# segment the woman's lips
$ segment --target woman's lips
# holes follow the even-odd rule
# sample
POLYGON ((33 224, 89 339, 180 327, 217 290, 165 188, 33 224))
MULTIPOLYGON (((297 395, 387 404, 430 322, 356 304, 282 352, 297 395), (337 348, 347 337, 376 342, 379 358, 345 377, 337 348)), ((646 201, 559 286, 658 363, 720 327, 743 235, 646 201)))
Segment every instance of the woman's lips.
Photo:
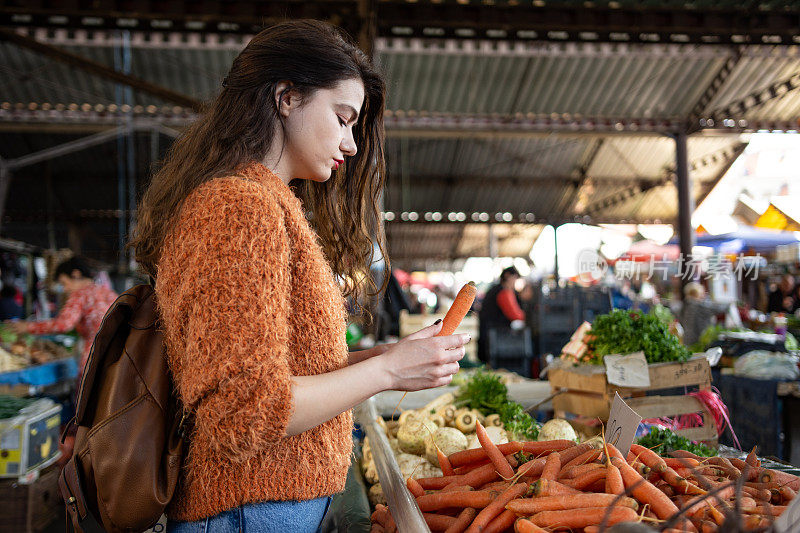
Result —
POLYGON ((335 170, 338 170, 339 166, 344 163, 344 160, 339 160, 334 158, 335 166, 335 170))

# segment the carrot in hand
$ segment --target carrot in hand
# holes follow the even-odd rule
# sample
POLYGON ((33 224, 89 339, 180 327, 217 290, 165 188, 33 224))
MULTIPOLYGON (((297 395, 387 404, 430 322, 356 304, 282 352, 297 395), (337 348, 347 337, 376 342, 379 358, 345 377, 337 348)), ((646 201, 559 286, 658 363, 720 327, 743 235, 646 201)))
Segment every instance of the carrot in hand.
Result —
POLYGON ((452 335, 460 324, 470 309, 475 299, 477 292, 477 288, 473 282, 469 282, 462 287, 443 319, 441 329, 437 336, 443 336, 452 335))

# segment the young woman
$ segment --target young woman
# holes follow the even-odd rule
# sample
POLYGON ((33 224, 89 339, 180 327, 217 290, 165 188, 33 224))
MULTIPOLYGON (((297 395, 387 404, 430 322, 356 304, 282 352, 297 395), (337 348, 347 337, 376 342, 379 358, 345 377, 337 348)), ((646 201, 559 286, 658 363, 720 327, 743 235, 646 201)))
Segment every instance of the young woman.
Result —
POLYGON ((179 398, 194 415, 189 451, 176 494, 169 509, 169 531, 238 531, 313 532, 318 528, 332 494, 343 489, 351 454, 352 406, 386 389, 413 390, 446 385, 456 371, 469 336, 433 337, 442 327, 435 324, 391 346, 347 354, 344 297, 364 293, 372 254, 372 233, 382 242, 377 205, 384 175, 383 138, 384 82, 366 56, 331 26, 314 20, 280 24, 259 33, 235 59, 221 91, 201 118, 176 142, 142 200, 134 245, 138 261, 154 276, 168 356, 179 398))

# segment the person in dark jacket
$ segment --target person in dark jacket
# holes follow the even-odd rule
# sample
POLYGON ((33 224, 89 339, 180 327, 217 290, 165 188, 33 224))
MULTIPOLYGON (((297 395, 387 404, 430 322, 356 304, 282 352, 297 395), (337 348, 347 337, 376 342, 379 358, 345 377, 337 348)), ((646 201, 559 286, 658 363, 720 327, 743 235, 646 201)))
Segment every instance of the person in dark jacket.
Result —
POLYGON ((795 310, 796 302, 794 297, 795 281, 792 275, 787 274, 782 277, 777 288, 769 294, 767 313, 776 312, 791 313, 795 310))
POLYGON ((525 315, 518 302, 514 287, 520 275, 516 268, 508 267, 502 271, 499 282, 491 287, 484 297, 479 314, 479 325, 480 329, 479 344, 479 359, 484 362, 488 362, 488 331, 493 328, 506 328, 521 329, 524 325, 525 315))

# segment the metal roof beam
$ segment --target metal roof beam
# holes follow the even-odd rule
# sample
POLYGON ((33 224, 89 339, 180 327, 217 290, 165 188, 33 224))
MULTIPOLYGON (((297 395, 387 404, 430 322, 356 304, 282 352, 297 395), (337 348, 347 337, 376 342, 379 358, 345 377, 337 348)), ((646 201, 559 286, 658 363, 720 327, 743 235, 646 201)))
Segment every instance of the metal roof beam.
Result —
POLYGON ((36 26, 40 27, 100 30, 116 30, 120 29, 195 33, 215 32, 233 34, 254 34, 264 28, 286 20, 308 18, 328 21, 345 29, 354 37, 358 37, 361 26, 358 0, 325 0, 309 1, 287 0, 238 0, 234 2, 199 2, 195 0, 174 0, 153 2, 149 0, 94 0, 90 2, 59 2, 53 3, 40 0, 27 0, 24 6, 0 6, 0 26, 36 26))
POLYGON ((658 8, 631 6, 588 8, 582 5, 558 5, 532 6, 528 3, 514 5, 489 3, 464 5, 423 1, 410 3, 402 0, 383 0, 379 5, 379 35, 393 36, 462 39, 518 39, 531 40, 613 42, 724 44, 794 44, 800 22, 800 11, 796 8, 765 11, 744 8, 714 9, 658 8))
POLYGON ((88 59, 82 56, 39 42, 32 38, 18 34, 12 31, 0 28, 0 41, 6 41, 20 47, 39 53, 50 59, 64 63, 72 67, 85 71, 89 73, 130 87, 137 91, 149 94, 170 102, 195 110, 200 110, 201 101, 170 89, 115 70, 108 66, 88 59))
POLYGON ((754 92, 740 99, 730 103, 721 108, 705 114, 705 118, 701 118, 697 121, 701 127, 708 126, 714 126, 716 123, 734 119, 731 117, 743 117, 748 112, 759 107, 772 100, 780 98, 786 94, 800 87, 800 72, 796 72, 790 76, 773 83, 762 89, 754 92))
POLYGON ((120 135, 126 135, 129 130, 124 127, 119 127, 114 129, 94 134, 89 136, 65 143, 30 154, 6 161, 4 166, 13 171, 28 166, 99 145, 110 141, 116 138, 120 135))
POLYGON ((700 129, 699 120, 705 112, 708 106, 717 96, 742 58, 741 49, 733 50, 733 55, 725 61, 713 79, 706 88, 704 92, 698 100, 690 113, 687 123, 689 124, 689 134, 700 129))

